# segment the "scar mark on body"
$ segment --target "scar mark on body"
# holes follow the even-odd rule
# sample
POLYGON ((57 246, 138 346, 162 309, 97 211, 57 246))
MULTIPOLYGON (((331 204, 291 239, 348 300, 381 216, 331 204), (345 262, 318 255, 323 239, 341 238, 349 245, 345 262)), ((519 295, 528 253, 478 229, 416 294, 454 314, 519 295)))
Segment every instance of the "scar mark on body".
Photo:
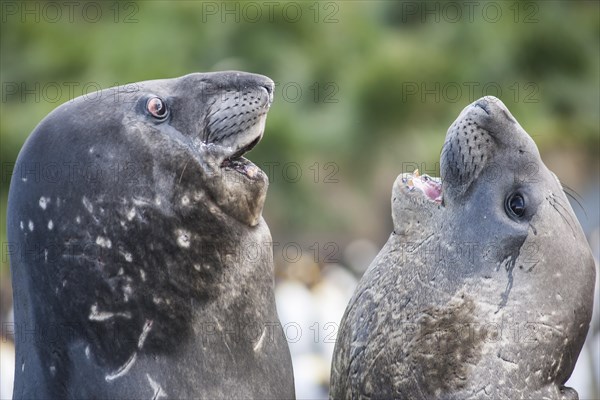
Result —
POLYGON ((92 304, 89 316, 89 320, 94 321, 100 321, 100 322, 108 320, 115 317, 121 317, 127 319, 131 319, 131 314, 128 312, 115 313, 103 311, 98 311, 98 304, 92 304))
POLYGON ((254 347, 253 350, 256 352, 260 351, 262 347, 263 342, 266 335, 266 328, 263 328, 262 334, 261 335, 257 343, 254 347))
POLYGON ((121 377, 127 373, 131 368, 135 362, 137 358, 137 353, 133 353, 133 354, 127 361, 127 362, 113 373, 105 376, 105 381, 109 382, 116 379, 121 377))
POLYGON ((157 400, 164 397, 168 397, 167 396, 166 392, 162 389, 161 385, 152 379, 149 374, 145 374, 151 387, 154 392, 152 399, 153 400, 157 400))
POLYGON ((138 340, 138 349, 140 349, 141 350, 148 335, 152 327, 153 321, 151 320, 146 320, 141 334, 138 340))

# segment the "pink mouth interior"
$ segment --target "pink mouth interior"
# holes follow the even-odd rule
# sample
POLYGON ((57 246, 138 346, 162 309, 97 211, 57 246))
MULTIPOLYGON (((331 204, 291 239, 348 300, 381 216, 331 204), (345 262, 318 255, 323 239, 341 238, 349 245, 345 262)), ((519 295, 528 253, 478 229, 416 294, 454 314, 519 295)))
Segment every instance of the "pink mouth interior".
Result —
POLYGON ((425 174, 419 176, 419 171, 415 170, 413 174, 412 178, 406 179, 406 184, 410 191, 417 189, 420 190, 423 194, 431 200, 437 202, 435 203, 441 204, 442 200, 442 186, 441 182, 433 179, 429 176, 425 174))

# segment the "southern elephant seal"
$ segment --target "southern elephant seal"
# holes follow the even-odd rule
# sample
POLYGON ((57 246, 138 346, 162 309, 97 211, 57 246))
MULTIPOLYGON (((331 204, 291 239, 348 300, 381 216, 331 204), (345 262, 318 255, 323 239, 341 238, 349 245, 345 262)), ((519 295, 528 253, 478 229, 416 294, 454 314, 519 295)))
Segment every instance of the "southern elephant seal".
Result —
POLYGON ((14 399, 35 398, 177 398, 294 398, 291 356, 277 316, 273 291, 274 275, 270 232, 261 215, 268 184, 267 175, 242 156, 261 140, 273 92, 273 81, 263 76, 233 71, 217 73, 196 73, 173 79, 148 81, 106 90, 65 103, 47 116, 35 129, 20 152, 11 181, 8 210, 8 232, 16 321, 16 364, 14 399))
POLYGON ((338 399, 518 399, 576 399, 578 393, 564 386, 573 369, 587 332, 592 310, 595 269, 590 248, 557 178, 542 162, 536 145, 499 99, 485 97, 466 107, 449 129, 441 154, 441 179, 415 174, 401 174, 393 185, 392 208, 394 231, 363 277, 343 316, 334 354, 331 377, 331 398, 338 399))

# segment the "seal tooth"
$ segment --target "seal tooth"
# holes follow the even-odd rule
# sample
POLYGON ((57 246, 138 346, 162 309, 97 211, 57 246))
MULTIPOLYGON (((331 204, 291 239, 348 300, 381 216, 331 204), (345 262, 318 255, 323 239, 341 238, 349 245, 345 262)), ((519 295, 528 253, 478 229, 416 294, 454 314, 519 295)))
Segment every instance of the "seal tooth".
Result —
POLYGON ((257 169, 257 167, 253 165, 247 167, 246 172, 247 175, 252 178, 255 177, 258 172, 257 169))

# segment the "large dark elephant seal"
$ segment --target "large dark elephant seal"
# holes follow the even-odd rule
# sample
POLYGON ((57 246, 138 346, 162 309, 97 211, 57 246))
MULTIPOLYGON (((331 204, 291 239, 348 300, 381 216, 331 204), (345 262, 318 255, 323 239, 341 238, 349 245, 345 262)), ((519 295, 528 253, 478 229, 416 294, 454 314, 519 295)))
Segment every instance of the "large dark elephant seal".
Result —
POLYGON ((8 224, 16 322, 16 366, 14 399, 109 399, 294 398, 294 388, 290 353, 277 317, 273 289, 274 278, 270 232, 261 215, 268 184, 267 175, 242 156, 262 138, 267 112, 272 102, 273 82, 267 77, 238 72, 187 75, 176 79, 149 81, 103 91, 64 104, 47 116, 32 133, 21 151, 12 178, 9 197, 8 224))
POLYGON ((449 129, 441 155, 441 180, 415 174, 402 174, 393 186, 392 207, 394 231, 361 280, 342 320, 333 360, 331 378, 331 399, 577 399, 577 392, 563 386, 571 374, 587 332, 592 310, 595 269, 591 251, 557 178, 543 163, 533 141, 499 100, 493 97, 485 97, 466 107, 449 129))

